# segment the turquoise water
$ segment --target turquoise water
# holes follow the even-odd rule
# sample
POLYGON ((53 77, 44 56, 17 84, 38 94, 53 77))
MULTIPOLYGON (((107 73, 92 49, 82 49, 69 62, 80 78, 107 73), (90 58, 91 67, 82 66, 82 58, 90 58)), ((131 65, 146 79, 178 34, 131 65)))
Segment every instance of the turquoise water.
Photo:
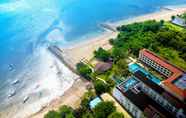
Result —
POLYGON ((131 76, 133 77, 129 77, 124 83, 125 84, 122 84, 123 89, 126 91, 128 90, 139 82, 139 81, 134 78, 136 77, 131 76))
MULTIPOLYGON (((102 33, 103 31, 99 26, 100 23, 107 22, 112 22, 133 17, 144 14, 153 12, 159 10, 162 6, 173 5, 177 5, 186 4, 186 0, 0 0, 0 100, 6 99, 4 95, 7 91, 3 89, 5 88, 9 89, 10 82, 18 78, 25 79, 31 79, 41 80, 39 73, 44 71, 43 66, 45 67, 45 65, 40 65, 40 58, 44 59, 41 54, 41 49, 45 48, 51 44, 58 44, 62 46, 65 46, 78 41, 82 41, 81 38, 93 34, 102 33)), ((21 89, 24 88, 17 86, 21 89)))
POLYGON ((174 5, 185 4, 186 0, 139 0, 101 0, 90 0, 92 1, 84 0, 70 0, 66 1, 60 0, 0 0, 0 6, 0 45, 1 58, 0 65, 0 80, 5 79, 9 77, 12 73, 9 72, 9 64, 13 65, 16 71, 12 74, 18 73, 19 70, 22 69, 26 59, 34 52, 36 48, 44 44, 53 43, 59 43, 59 40, 53 40, 53 41, 46 39, 47 34, 51 32, 53 29, 58 28, 62 36, 59 44, 65 45, 91 33, 95 32, 100 33, 102 31, 97 24, 108 21, 115 21, 148 13, 158 10, 161 6, 170 5, 174 5))
POLYGON ((160 81, 161 83, 160 79, 159 79, 147 71, 143 68, 137 64, 133 64, 129 65, 129 71, 133 73, 137 72, 139 70, 144 73, 147 77, 147 78, 151 80, 155 83, 159 85, 160 85, 160 81))

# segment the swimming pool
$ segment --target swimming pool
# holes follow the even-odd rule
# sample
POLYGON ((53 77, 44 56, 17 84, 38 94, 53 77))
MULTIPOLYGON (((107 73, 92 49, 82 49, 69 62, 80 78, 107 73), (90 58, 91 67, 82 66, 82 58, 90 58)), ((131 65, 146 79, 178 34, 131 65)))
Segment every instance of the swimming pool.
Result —
POLYGON ((130 77, 123 83, 122 84, 120 87, 122 87, 123 90, 126 91, 128 90, 139 82, 135 77, 132 76, 130 77))
POLYGON ((139 65, 135 63, 134 64, 130 64, 128 65, 129 69, 129 71, 133 73, 133 74, 139 70, 145 74, 147 78, 151 80, 155 83, 159 85, 160 85, 161 81, 161 80, 156 77, 146 70, 139 65))
POLYGON ((93 109, 97 106, 95 105, 97 105, 101 102, 103 101, 98 97, 96 97, 96 98, 92 100, 89 104, 90 108, 93 109))
POLYGON ((123 82, 123 78, 112 77, 112 80, 118 85, 123 82))

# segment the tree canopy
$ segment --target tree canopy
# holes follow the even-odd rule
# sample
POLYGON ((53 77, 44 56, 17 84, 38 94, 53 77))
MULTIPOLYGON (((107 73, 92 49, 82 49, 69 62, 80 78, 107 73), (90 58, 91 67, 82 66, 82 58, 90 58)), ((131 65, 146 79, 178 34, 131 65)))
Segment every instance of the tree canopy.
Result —
POLYGON ((101 47, 96 51, 94 53, 95 57, 100 60, 104 61, 108 61, 110 57, 110 53, 102 48, 101 47))
POLYGON ((95 118, 107 118, 111 113, 116 111, 116 108, 112 102, 102 102, 100 103, 95 107, 93 111, 94 113, 95 118))
POLYGON ((178 31, 176 27, 172 28, 173 24, 172 24, 168 22, 159 22, 152 20, 153 21, 148 21, 126 25, 124 25, 118 28, 120 32, 117 38, 110 41, 113 46, 112 53, 114 59, 115 57, 117 61, 126 57, 131 54, 137 57, 138 57, 139 51, 141 49, 145 48, 150 50, 162 56, 163 54, 165 54, 164 56, 163 57, 167 59, 171 62, 184 69, 186 69, 186 30, 183 28, 179 28, 179 30, 178 31), (168 53, 167 54, 163 53, 163 51, 164 51, 168 52, 169 49, 170 50, 174 52, 174 56, 172 56, 168 53), (162 49, 166 47, 166 50, 162 49), (121 54, 124 52, 126 52, 125 54, 121 54), (175 64, 176 61, 180 61, 176 63, 175 64), (126 56, 124 55, 126 54, 128 55, 126 56))
POLYGON ((89 80, 90 79, 90 75, 92 72, 91 68, 89 68, 89 66, 81 62, 76 65, 77 70, 80 74, 81 75, 87 79, 89 80))
POLYGON ((104 81, 99 80, 95 80, 94 82, 94 86, 97 94, 99 95, 103 93, 111 91, 110 90, 110 88, 108 84, 103 82, 104 81))
POLYGON ((43 117, 46 118, 75 118, 73 109, 71 107, 67 106, 64 106, 60 107, 59 111, 50 111, 43 117))
POLYGON ((124 115, 122 113, 116 112, 114 112, 107 117, 109 118, 124 118, 124 115))

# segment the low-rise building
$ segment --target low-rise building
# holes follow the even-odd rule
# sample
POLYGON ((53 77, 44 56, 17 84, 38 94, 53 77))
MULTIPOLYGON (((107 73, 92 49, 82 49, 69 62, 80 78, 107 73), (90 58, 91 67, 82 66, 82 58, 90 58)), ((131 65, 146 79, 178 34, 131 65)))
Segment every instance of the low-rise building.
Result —
POLYGON ((98 72, 102 73, 107 71, 112 68, 112 62, 100 62, 98 63, 97 63, 94 69, 97 73, 98 72))
POLYGON ((182 27, 186 27, 186 21, 182 18, 176 16, 176 17, 171 20, 172 23, 178 25, 182 27))

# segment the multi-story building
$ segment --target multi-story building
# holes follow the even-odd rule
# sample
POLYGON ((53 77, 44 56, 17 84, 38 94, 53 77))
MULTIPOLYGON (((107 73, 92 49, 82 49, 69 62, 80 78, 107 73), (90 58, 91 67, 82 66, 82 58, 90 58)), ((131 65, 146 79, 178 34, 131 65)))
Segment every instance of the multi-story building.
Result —
POLYGON ((163 88, 160 86, 154 83, 152 80, 148 79, 148 78, 144 73, 139 70, 134 73, 134 76, 140 80, 143 84, 142 83, 140 87, 139 85, 140 90, 142 91, 152 99, 158 104, 164 108, 168 112, 173 115, 175 116, 173 117, 180 118, 186 118, 186 104, 182 101, 178 99, 168 92, 163 88))
POLYGON ((139 70, 140 71, 135 72, 135 77, 131 77, 122 83, 114 89, 113 94, 113 95, 135 118, 146 117, 155 117, 179 118, 186 118, 186 107, 184 103, 167 92, 161 87, 147 78, 145 74, 139 70))
POLYGON ((181 69, 170 63, 164 59, 158 56, 152 52, 146 49, 144 49, 140 51, 139 56, 139 60, 143 62, 143 63, 152 68, 158 72, 162 75, 168 78, 161 82, 163 84, 161 84, 164 89, 179 99, 184 102, 186 102, 186 73, 181 69))
POLYGON ((141 88, 143 85, 145 86, 142 81, 137 78, 133 76, 131 77, 130 77, 115 88, 113 92, 113 95, 124 108, 135 118, 172 118, 175 116, 169 112, 167 112, 167 110, 160 105, 155 102, 150 96, 143 91, 142 92, 141 88))

